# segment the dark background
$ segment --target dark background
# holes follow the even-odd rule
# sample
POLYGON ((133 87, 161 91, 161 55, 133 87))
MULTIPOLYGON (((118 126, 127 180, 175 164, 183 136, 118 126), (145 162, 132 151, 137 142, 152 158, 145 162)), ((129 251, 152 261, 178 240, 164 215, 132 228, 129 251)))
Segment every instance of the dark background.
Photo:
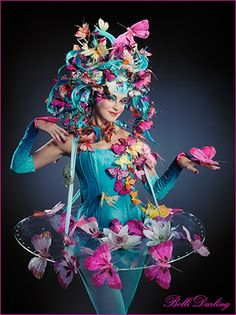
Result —
MULTIPOLYGON (((157 103, 158 115, 152 134, 159 144, 158 151, 167 162, 159 163, 158 172, 160 176, 182 149, 187 151, 193 146, 214 145, 217 150, 216 159, 223 161, 221 170, 215 171, 201 168, 199 176, 184 170, 178 180, 177 184, 163 202, 170 207, 182 208, 198 216, 205 225, 207 233, 205 243, 212 254, 207 258, 194 254, 173 265, 184 273, 172 269, 172 281, 170 289, 162 290, 154 281, 150 282, 143 277, 129 311, 131 313, 225 313, 234 313, 234 2, 146 2, 133 3, 71 2, 15 2, 2 3, 2 137, 2 177, 3 183, 2 202, 2 313, 93 313, 94 309, 79 277, 75 279, 66 290, 61 289, 51 266, 48 266, 43 279, 39 281, 26 268, 32 256, 17 244, 13 235, 13 227, 20 219, 32 214, 33 210, 50 208, 60 200, 66 201, 67 192, 63 185, 62 167, 70 160, 65 159, 39 170, 34 174, 14 174, 9 169, 10 159, 27 125, 34 117, 46 114, 43 101, 47 96, 50 89, 50 82, 56 75, 57 69, 63 64, 65 56, 74 43, 75 24, 81 25, 84 17, 92 28, 100 16, 110 24, 109 32, 117 36, 125 30, 115 22, 128 26, 146 17, 150 22, 150 37, 145 41, 140 40, 143 46, 148 46, 153 55, 150 59, 157 80, 153 80, 151 94, 157 103), (166 297, 173 294, 181 295, 182 299, 200 294, 208 296, 208 301, 213 302, 222 296, 222 302, 231 302, 231 307, 222 312, 219 308, 180 308, 170 309, 163 306, 166 297)), ((50 138, 45 134, 39 133, 34 148, 38 147, 50 138)))

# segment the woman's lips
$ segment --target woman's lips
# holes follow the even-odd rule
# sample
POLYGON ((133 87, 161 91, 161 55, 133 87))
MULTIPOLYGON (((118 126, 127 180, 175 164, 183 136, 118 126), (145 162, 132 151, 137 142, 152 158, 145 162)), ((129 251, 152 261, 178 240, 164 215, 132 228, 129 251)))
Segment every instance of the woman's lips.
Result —
POLYGON ((116 116, 120 113, 116 112, 113 112, 109 111, 109 112, 112 116, 116 116))

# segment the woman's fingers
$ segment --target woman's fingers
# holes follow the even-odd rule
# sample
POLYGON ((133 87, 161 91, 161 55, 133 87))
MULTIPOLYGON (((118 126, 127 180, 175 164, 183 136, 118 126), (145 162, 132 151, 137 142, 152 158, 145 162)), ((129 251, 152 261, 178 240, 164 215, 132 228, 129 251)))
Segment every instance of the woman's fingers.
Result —
POLYGON ((194 164, 190 164, 187 166, 186 167, 188 170, 196 174, 199 174, 199 170, 193 166, 197 164, 194 163, 194 164))
POLYGON ((69 136, 69 133, 64 129, 56 125, 58 131, 64 135, 67 136, 69 136))
POLYGON ((54 140, 58 141, 56 142, 61 142, 62 144, 62 142, 60 138, 59 134, 58 134, 54 131, 52 134, 54 140))
POLYGON ((66 142, 67 140, 65 135, 63 135, 65 134, 57 130, 55 130, 54 135, 55 133, 58 137, 61 143, 62 142, 66 142))
POLYGON ((217 162, 213 162, 215 163, 201 163, 201 166, 204 166, 211 169, 215 170, 220 169, 219 163, 217 162))

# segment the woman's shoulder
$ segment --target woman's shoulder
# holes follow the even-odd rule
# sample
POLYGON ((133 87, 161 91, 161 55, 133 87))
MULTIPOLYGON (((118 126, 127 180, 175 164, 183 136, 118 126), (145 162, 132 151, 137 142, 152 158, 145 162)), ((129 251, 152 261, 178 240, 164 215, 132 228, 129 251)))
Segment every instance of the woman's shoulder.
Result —
POLYGON ((132 134, 126 130, 122 128, 119 128, 118 133, 119 137, 122 138, 129 138, 127 137, 132 136, 132 134))

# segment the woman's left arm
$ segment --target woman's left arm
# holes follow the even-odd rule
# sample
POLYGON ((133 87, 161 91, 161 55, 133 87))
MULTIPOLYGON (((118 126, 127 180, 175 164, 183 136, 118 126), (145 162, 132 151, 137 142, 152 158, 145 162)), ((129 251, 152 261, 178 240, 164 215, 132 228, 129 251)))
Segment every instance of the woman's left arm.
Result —
MULTIPOLYGON (((155 165, 150 165, 146 166, 146 169, 150 178, 150 181, 153 187, 153 190, 157 199, 160 200, 166 196, 169 191, 173 188, 176 182, 178 177, 183 169, 185 168, 190 171, 196 174, 199 174, 199 170, 195 167, 199 163, 194 162, 189 158, 182 154, 177 156, 163 175, 159 178, 157 174, 155 169, 155 165)), ((214 170, 219 169, 219 165, 215 164, 200 163, 201 166, 204 166, 214 170)), ((145 174, 142 179, 145 189, 151 193, 151 191, 145 174)))

